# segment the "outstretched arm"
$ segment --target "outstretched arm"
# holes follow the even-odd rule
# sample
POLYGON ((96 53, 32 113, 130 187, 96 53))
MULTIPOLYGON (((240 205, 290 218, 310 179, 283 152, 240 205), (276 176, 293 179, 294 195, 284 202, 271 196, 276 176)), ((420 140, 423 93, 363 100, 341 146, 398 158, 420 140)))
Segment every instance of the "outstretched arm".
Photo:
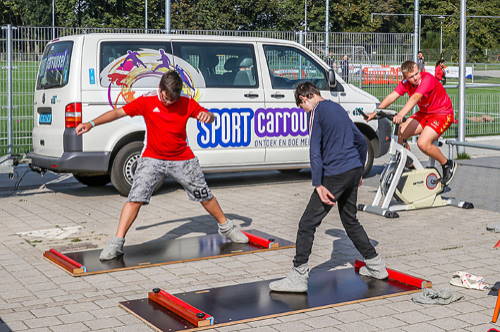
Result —
POLYGON ((386 108, 396 101, 400 96, 396 91, 392 91, 390 94, 385 97, 383 101, 379 104, 378 108, 380 109, 384 109, 386 108))
POLYGON ((401 123, 403 119, 406 115, 408 113, 416 106, 418 102, 422 97, 423 95, 419 93, 414 93, 408 100, 404 106, 393 119, 394 124, 395 123, 401 123))
MULTIPOLYGON (((378 109, 384 109, 386 108, 396 101, 400 96, 396 91, 393 91, 383 99, 383 101, 379 104, 378 109)), ((369 121, 375 118, 376 116, 376 111, 371 113, 370 113, 366 119, 366 121, 369 121)))
POLYGON ((88 122, 79 124, 75 129, 76 135, 80 135, 89 131, 95 126, 113 121, 127 115, 123 109, 124 108, 120 108, 116 110, 111 110, 107 112, 102 114, 93 120, 88 122))

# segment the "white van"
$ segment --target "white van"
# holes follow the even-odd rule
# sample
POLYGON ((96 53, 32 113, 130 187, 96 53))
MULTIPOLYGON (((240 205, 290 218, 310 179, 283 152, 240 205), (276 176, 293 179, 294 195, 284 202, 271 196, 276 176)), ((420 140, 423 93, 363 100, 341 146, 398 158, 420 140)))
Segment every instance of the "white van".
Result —
POLYGON ((183 93, 195 99, 217 116, 213 124, 203 124, 191 119, 188 123, 188 142, 206 172, 219 172, 270 169, 297 169, 309 167, 307 113, 295 106, 294 89, 300 81, 313 81, 321 90, 322 96, 342 104, 370 144, 366 166, 367 171, 371 168, 374 158, 384 154, 388 151, 390 126, 387 121, 365 123, 358 111, 370 112, 375 110, 378 99, 360 89, 337 79, 326 63, 300 44, 283 40, 218 36, 132 34, 87 34, 64 37, 51 41, 46 47, 38 72, 34 102, 33 152, 29 154, 34 168, 59 172, 70 172, 82 183, 91 186, 105 185, 111 181, 121 195, 126 195, 130 188, 137 160, 143 147, 145 127, 142 117, 128 117, 97 127, 87 134, 77 137, 73 130, 81 121, 86 122, 111 109, 120 107, 143 94, 155 93, 161 75, 168 70, 178 70, 184 82, 183 93))

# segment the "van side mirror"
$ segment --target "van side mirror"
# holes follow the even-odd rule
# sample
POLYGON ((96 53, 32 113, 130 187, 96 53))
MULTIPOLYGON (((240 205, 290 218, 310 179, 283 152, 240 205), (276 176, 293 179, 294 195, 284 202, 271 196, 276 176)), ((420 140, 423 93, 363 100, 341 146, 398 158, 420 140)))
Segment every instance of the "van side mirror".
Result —
POLYGON ((335 88, 337 84, 337 83, 334 70, 333 69, 329 69, 328 72, 328 79, 329 87, 331 88, 335 88))

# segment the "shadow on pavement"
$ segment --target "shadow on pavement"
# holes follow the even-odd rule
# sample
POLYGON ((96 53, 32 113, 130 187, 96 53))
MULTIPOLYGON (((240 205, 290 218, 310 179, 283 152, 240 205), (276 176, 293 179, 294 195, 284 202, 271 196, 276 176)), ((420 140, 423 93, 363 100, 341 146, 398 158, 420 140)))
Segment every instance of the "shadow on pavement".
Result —
MULTIPOLYGON (((343 229, 329 229, 324 233, 336 238, 333 242, 333 248, 330 260, 326 261, 322 264, 318 265, 311 269, 311 272, 315 272, 320 271, 329 270, 338 266, 343 266, 348 263, 353 264, 355 260, 361 258, 359 253, 343 229)), ((370 239, 371 244, 375 247, 378 245, 378 241, 370 239)))
MULTIPOLYGON (((139 226, 134 229, 138 231, 173 223, 182 223, 180 226, 169 231, 160 238, 165 239, 173 239, 195 232, 205 232, 206 234, 217 233, 217 227, 215 219, 211 216, 207 214, 193 217, 189 217, 169 220, 149 225, 139 226)), ((242 227, 246 227, 250 226, 253 220, 252 218, 230 213, 225 213, 226 217, 242 227), (243 224, 239 222, 243 220, 243 224)))
POLYGON ((0 331, 3 332, 11 332, 13 331, 0 317, 0 331))

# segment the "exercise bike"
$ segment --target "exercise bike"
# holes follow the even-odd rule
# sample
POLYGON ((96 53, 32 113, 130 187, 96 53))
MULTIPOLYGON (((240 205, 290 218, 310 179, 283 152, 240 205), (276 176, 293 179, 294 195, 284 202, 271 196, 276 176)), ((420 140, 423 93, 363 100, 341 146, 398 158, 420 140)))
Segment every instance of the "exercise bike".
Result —
MULTIPOLYGON (((374 199, 371 205, 358 204, 358 210, 380 215, 389 218, 399 218, 397 211, 413 210, 416 209, 447 206, 454 206, 467 209, 471 209, 474 207, 472 203, 458 200, 454 198, 441 197, 442 192, 449 191, 449 188, 441 183, 441 175, 434 166, 434 160, 431 158, 431 167, 427 168, 423 166, 413 153, 398 143, 399 124, 396 124, 392 133, 389 151, 390 158, 389 162, 385 165, 380 178, 380 183, 374 199), (410 170, 405 166, 410 164, 409 159, 413 162, 414 169, 410 170)), ((395 114, 382 111, 377 111, 377 119, 386 118, 392 122, 392 120, 395 114)), ((361 115, 366 119, 367 115, 361 111, 361 115)), ((442 141, 437 143, 442 145, 442 141)))

